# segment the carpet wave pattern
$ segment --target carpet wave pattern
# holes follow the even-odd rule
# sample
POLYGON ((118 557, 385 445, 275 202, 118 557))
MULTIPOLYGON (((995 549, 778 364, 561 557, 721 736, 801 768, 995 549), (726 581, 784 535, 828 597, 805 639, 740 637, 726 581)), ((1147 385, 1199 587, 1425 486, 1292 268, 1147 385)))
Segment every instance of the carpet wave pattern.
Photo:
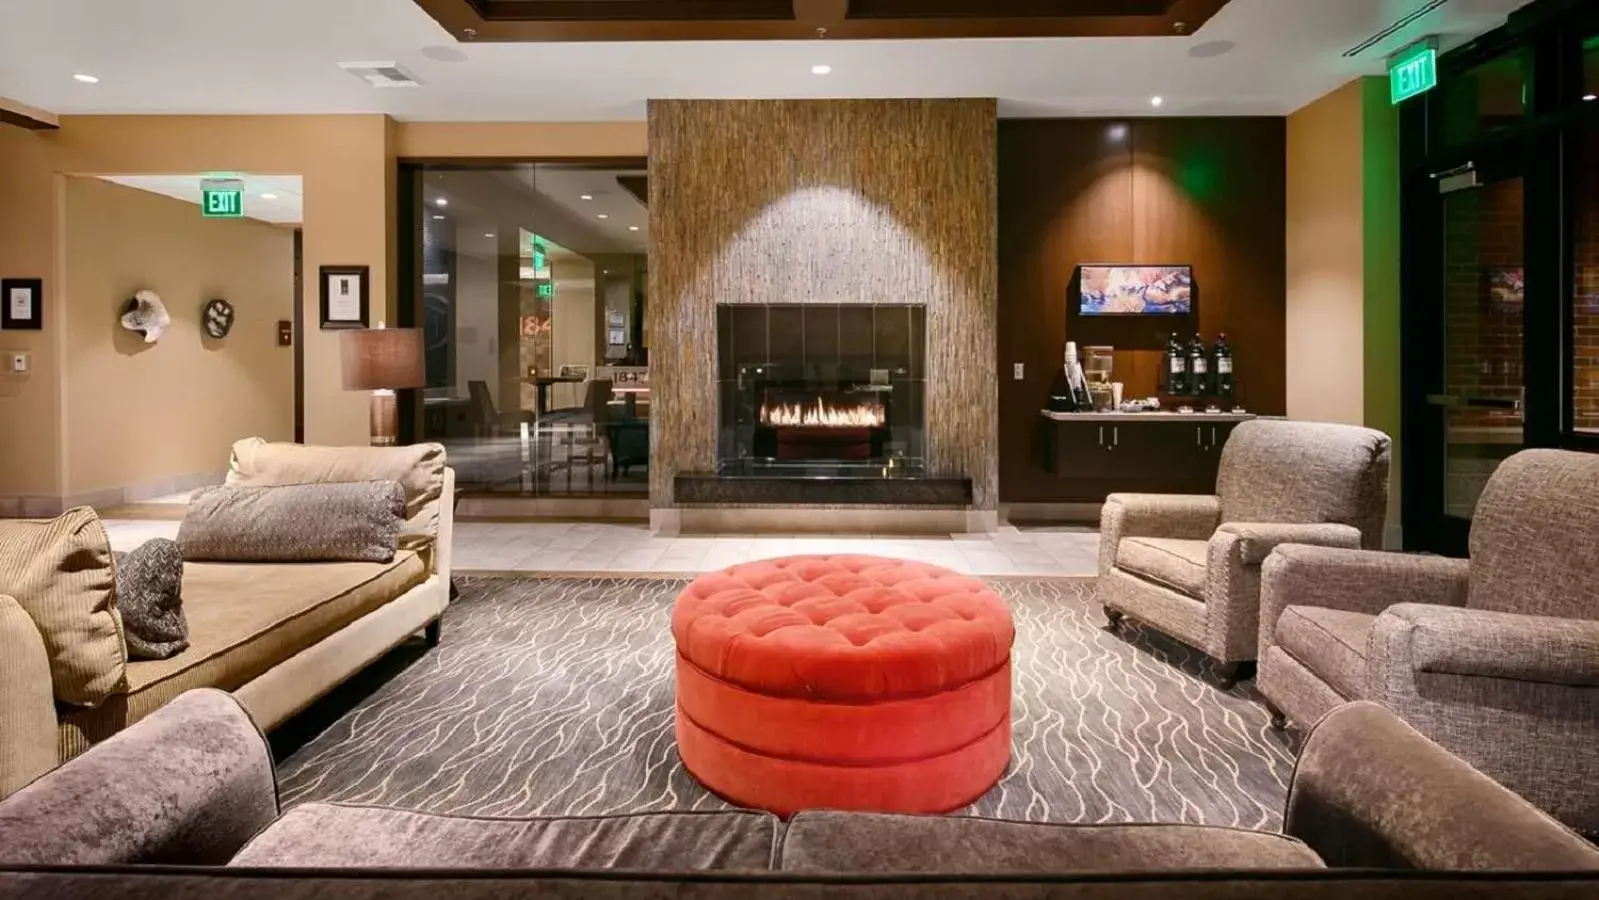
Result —
MULTIPOLYGON (((383 682, 280 765, 283 803, 327 801, 389 805, 439 813, 492 816, 573 815, 727 808, 682 769, 673 739, 671 604, 685 581, 644 579, 467 578, 445 619, 445 643, 383 682)), ((1278 829, 1293 756, 1245 684, 1225 693, 1205 681, 1205 657, 1128 622, 1119 634, 1105 631, 1090 579, 997 582, 994 587, 1012 606, 1015 624, 1012 762, 1002 781, 963 813, 1021 820, 1071 823, 1174 822, 1278 829)))

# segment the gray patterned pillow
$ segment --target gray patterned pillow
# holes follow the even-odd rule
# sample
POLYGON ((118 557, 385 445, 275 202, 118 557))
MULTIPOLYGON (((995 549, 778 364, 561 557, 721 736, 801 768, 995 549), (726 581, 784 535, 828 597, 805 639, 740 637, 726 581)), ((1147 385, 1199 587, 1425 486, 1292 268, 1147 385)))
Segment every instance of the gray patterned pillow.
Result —
POLYGON ((177 543, 167 539, 151 539, 129 553, 115 553, 117 607, 121 615, 129 658, 166 659, 189 647, 187 623, 181 604, 183 558, 177 543))
POLYGON ((405 510, 404 488, 396 481, 304 484, 263 487, 221 485, 195 490, 177 538, 185 559, 192 561, 282 562, 341 561, 389 562, 395 555, 405 510))

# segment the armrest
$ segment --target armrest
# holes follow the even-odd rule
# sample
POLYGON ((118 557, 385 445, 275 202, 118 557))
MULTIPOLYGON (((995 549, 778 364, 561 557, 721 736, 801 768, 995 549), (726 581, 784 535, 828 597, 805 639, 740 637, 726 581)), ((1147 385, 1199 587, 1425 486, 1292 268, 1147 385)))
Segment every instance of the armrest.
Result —
POLYGON ((1362 702, 1343 705, 1323 718, 1308 734, 1292 777, 1285 815, 1285 832, 1308 843, 1330 867, 1407 868, 1439 870, 1505 869, 1558 871, 1599 869, 1599 850, 1520 797, 1429 740, 1377 703, 1362 702))
POLYGON ((1290 544, 1280 546, 1267 557, 1261 568, 1262 580, 1259 631, 1259 655, 1263 660, 1273 640, 1275 624, 1287 604, 1315 606, 1376 615, 1395 603, 1412 602, 1458 607, 1466 603, 1469 561, 1440 557, 1290 544))
POLYGON ((1107 575, 1114 564, 1117 547, 1121 538, 1131 536, 1205 540, 1213 534, 1220 518, 1220 500, 1217 496, 1116 493, 1107 497, 1101 513, 1100 576, 1107 575))
POLYGON ((1565 619, 1494 611, 1404 603, 1388 608, 1378 619, 1372 635, 1372 664, 1386 669, 1392 665, 1411 672, 1440 673, 1584 687, 1599 686, 1599 621, 1565 619))
POLYGON ((55 767, 59 763, 53 681, 43 637, 29 614, 10 596, 0 595, 0 798, 4 798, 55 767))
POLYGON ((254 723, 230 694, 203 688, 187 692, 163 708, 0 802, 0 865, 224 864, 254 835, 276 818, 279 810, 270 749, 254 723))
POLYGON ((1253 523, 1229 522, 1220 526, 1212 540, 1213 544, 1219 541, 1235 543, 1243 563, 1247 565, 1260 565, 1276 547, 1282 544, 1302 544, 1337 548, 1360 549, 1362 533, 1353 526, 1337 523, 1253 523))

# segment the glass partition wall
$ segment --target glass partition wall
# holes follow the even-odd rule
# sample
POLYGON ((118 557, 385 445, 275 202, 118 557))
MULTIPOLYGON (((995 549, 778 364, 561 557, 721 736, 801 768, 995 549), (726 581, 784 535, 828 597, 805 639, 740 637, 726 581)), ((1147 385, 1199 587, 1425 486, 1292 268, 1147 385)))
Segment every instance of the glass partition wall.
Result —
POLYGON ((424 332, 427 386, 407 407, 406 435, 410 440, 443 442, 464 492, 500 495, 647 495, 650 401, 644 315, 648 229, 643 160, 602 166, 539 164, 466 168, 419 164, 402 166, 401 179, 402 308, 424 332))
POLYGON ((1440 57, 1438 88, 1404 102, 1400 109, 1403 198, 1403 522, 1407 548, 1463 555, 1482 486, 1506 457, 1526 446, 1599 450, 1599 73, 1599 5, 1539 0, 1512 14, 1508 25, 1440 57))

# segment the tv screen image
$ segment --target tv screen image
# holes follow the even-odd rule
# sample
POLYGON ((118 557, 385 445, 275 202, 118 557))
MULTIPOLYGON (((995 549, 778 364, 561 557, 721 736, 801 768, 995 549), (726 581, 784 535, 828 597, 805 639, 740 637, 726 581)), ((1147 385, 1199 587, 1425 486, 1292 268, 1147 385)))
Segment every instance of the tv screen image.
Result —
POLYGON ((1161 266, 1085 265, 1080 268, 1079 313, 1086 316, 1125 315, 1190 315, 1193 311, 1193 285, 1191 268, 1187 266, 1161 266))

